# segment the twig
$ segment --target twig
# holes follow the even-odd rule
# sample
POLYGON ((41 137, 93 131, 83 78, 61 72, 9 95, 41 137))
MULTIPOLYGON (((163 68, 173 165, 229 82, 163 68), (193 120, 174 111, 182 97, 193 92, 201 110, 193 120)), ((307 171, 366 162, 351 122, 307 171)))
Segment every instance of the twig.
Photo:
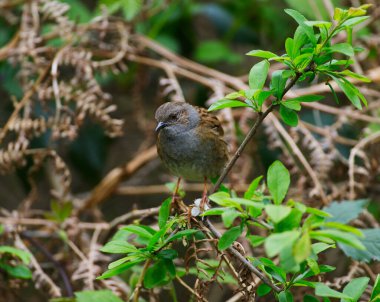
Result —
POLYGON ((133 302, 138 302, 141 288, 142 288, 142 286, 145 274, 152 260, 153 259, 147 259, 145 263, 140 276, 136 285, 133 296, 133 302))
POLYGON ((117 217, 111 221, 109 225, 110 227, 110 229, 112 229, 118 225, 133 218, 140 217, 142 217, 150 215, 154 215, 158 213, 160 207, 153 207, 155 208, 150 208, 139 210, 133 210, 121 216, 117 217))
POLYGON ((184 287, 193 295, 197 297, 197 299, 201 300, 202 301, 207 302, 207 300, 202 297, 197 293, 188 285, 183 281, 180 277, 176 276, 176 280, 184 287))
MULTIPOLYGON (((124 185, 126 186, 121 186, 116 189, 115 194, 124 195, 147 195, 164 194, 170 192, 166 185, 157 185, 135 186, 128 186, 124 185)), ((184 183, 183 190, 187 192, 202 192, 204 188, 204 184, 198 183, 184 183)), ((233 186, 233 189, 237 192, 245 192, 248 188, 250 184, 238 184, 233 186)), ((227 188, 231 186, 231 184, 226 184, 227 188)))
POLYGON ((38 87, 41 83, 46 77, 49 73, 50 68, 51 64, 49 64, 41 73, 30 89, 26 92, 21 100, 17 104, 11 115, 6 123, 1 130, 0 135, 0 143, 1 143, 11 125, 17 117, 17 116, 20 111, 26 104, 36 91, 38 87))
POLYGON ((103 179, 94 189, 89 197, 78 210, 78 212, 94 207, 107 198, 114 192, 121 181, 129 177, 138 170, 157 156, 156 146, 153 146, 143 152, 141 152, 136 156, 131 161, 124 165, 118 167, 110 171, 103 179))
MULTIPOLYGON (((227 250, 242 262, 242 264, 258 277, 263 282, 272 288, 277 293, 281 291, 281 289, 274 284, 273 284, 271 280, 263 274, 246 259, 241 253, 231 246, 227 249, 227 250)), ((207 218, 205 222, 206 227, 213 233, 215 237, 219 238, 222 236, 219 232, 207 218)))
POLYGON ((355 181, 354 177, 355 169, 354 170, 355 164, 355 158, 359 151, 371 143, 375 143, 376 141, 380 139, 380 132, 376 132, 363 139, 351 150, 349 158, 349 198, 353 200, 355 197, 355 181))
POLYGON ((242 143, 237 150, 234 155, 223 170, 220 176, 216 182, 212 190, 211 189, 211 193, 215 193, 219 188, 223 181, 230 171, 245 148, 248 143, 256 133, 256 132, 258 128, 269 113, 274 109, 275 105, 271 104, 264 113, 259 114, 258 118, 253 126, 250 130, 249 132, 242 143))
MULTIPOLYGON (((56 228, 58 228, 57 222, 46 220, 47 219, 32 218, 10 217, 0 217, 0 223, 6 225, 6 224, 15 225, 31 225, 36 226, 40 225, 45 226, 56 228)), ((80 229, 94 229, 98 228, 105 229, 109 229, 110 225, 106 223, 102 222, 97 223, 83 222, 79 222, 76 226, 80 229)))
POLYGON ((34 276, 36 284, 36 287, 39 287, 39 284, 43 284, 49 288, 49 293, 54 297, 62 297, 61 289, 55 284, 52 280, 42 269, 38 261, 26 246, 24 242, 22 240, 19 235, 16 235, 15 239, 15 246, 29 253, 30 255, 30 260, 31 264, 34 268, 34 276))
POLYGON ((66 290, 67 296, 72 297, 74 296, 74 294, 72 286, 70 282, 70 280, 65 270, 60 263, 56 260, 55 259, 51 253, 46 249, 38 242, 36 240, 25 233, 20 233, 20 236, 28 241, 44 255, 54 266, 57 270, 62 279, 64 285, 66 290))

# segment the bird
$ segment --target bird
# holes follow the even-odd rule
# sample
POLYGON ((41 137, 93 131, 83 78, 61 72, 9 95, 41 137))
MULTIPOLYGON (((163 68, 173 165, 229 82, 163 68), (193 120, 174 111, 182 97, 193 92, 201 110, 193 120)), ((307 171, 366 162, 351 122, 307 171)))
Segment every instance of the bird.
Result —
POLYGON ((188 180, 204 180, 204 188, 202 198, 202 208, 207 202, 207 179, 218 178, 228 159, 228 151, 227 144, 223 137, 224 133, 221 123, 217 117, 203 108, 192 105, 186 102, 173 101, 165 103, 158 108, 155 113, 155 118, 157 122, 157 126, 155 130, 157 134, 157 151, 160 158, 163 163, 173 175, 178 177, 177 184, 174 193, 173 200, 177 192, 181 178, 188 180))

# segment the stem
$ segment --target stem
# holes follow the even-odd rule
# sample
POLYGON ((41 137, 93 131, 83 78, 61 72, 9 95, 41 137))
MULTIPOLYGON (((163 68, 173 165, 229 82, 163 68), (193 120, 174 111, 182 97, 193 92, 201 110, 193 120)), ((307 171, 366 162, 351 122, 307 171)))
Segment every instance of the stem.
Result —
MULTIPOLYGON (((273 110, 277 104, 273 103, 266 109, 265 113, 259 113, 259 117, 254 124, 245 138, 242 143, 237 150, 234 155, 223 170, 222 173, 215 184, 214 188, 211 190, 211 194, 216 192, 219 188, 226 177, 232 168, 250 140, 256 134, 258 127, 262 124, 263 120, 267 117, 269 113, 273 111, 273 110)), ((300 77, 301 77, 302 73, 297 73, 295 77, 291 80, 285 88, 281 96, 280 101, 284 96, 296 83, 300 77)), ((314 62, 311 62, 308 67, 303 71, 305 72, 311 70, 311 66, 314 62)))
MULTIPOLYGON (((260 272, 257 268, 252 265, 250 261, 245 258, 241 253, 231 246, 227 249, 227 250, 237 258, 254 274, 259 278, 266 284, 271 287, 274 291, 278 293, 282 290, 274 284, 273 283, 269 278, 260 272)), ((216 237, 220 239, 221 235, 217 229, 213 226, 209 220, 206 220, 205 223, 206 225, 215 236, 216 237)))
POLYGON ((145 274, 152 260, 153 259, 148 259, 145 263, 140 276, 137 283, 134 291, 133 302, 138 302, 141 288, 142 288, 142 286, 145 274))
POLYGON ((276 105, 272 104, 271 104, 264 113, 259 113, 259 117, 247 135, 244 140, 235 153, 222 172, 222 173, 215 184, 215 185, 211 191, 211 194, 216 192, 218 190, 225 178, 228 174, 234 165, 244 149, 253 136, 256 134, 257 129, 261 124, 268 114, 273 110, 276 105))

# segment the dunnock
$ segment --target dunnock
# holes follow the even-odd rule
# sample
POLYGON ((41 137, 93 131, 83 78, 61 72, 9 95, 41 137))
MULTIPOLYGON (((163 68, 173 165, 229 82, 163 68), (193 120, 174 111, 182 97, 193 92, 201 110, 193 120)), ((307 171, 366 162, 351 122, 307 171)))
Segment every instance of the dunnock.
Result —
MULTIPOLYGON (((204 180, 206 184, 206 179, 217 177, 220 173, 228 159, 227 145, 223 138, 223 130, 220 122, 217 117, 209 113, 206 109, 194 106, 184 102, 169 102, 162 105, 156 110, 155 117, 158 123, 156 130, 158 134, 157 141, 157 148, 159 156, 166 167, 175 175, 190 180, 204 180)), ((206 193, 204 192, 204 199, 206 193)))

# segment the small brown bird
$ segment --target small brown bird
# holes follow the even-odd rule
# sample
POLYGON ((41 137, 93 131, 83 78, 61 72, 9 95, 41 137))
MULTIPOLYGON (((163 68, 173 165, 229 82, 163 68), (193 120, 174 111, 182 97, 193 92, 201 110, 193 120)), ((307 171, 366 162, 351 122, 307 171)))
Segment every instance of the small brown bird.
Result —
POLYGON ((157 141, 157 148, 159 156, 166 167, 175 175, 179 177, 177 188, 181 177, 190 180, 205 180, 205 187, 202 200, 206 199, 207 190, 206 183, 207 178, 213 178, 219 176, 228 159, 227 145, 223 138, 223 130, 220 122, 217 117, 209 113, 206 109, 194 106, 184 102, 169 102, 162 105, 156 110, 155 117, 158 123, 156 129, 158 134, 157 141))

